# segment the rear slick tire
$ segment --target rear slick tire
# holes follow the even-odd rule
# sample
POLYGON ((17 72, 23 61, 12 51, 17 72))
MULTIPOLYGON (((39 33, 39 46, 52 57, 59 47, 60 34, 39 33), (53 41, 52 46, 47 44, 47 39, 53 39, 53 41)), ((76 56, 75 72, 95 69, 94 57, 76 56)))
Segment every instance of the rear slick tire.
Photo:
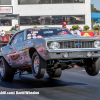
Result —
POLYGON ((6 60, 2 57, 0 60, 0 78, 4 81, 12 81, 14 76, 15 72, 13 68, 11 68, 11 65, 10 67, 6 60))

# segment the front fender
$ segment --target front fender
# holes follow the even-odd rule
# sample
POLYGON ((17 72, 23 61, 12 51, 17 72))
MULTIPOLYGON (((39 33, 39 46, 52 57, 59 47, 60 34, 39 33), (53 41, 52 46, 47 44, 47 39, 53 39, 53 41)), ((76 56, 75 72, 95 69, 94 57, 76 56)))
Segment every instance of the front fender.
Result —
POLYGON ((40 56, 45 60, 45 52, 47 51, 47 47, 46 44, 47 46, 46 41, 45 39, 35 39, 34 43, 35 41, 35 46, 34 47, 40 56))
POLYGON ((44 54, 47 49, 46 44, 46 40, 42 38, 38 38, 36 39, 28 40, 24 43, 23 48, 23 50, 27 51, 28 51, 28 54, 32 60, 32 56, 34 52, 38 52, 38 53, 44 60, 44 54), (28 48, 29 49, 27 49, 27 48, 28 48), (26 49, 26 50, 25 50, 25 49, 26 49))

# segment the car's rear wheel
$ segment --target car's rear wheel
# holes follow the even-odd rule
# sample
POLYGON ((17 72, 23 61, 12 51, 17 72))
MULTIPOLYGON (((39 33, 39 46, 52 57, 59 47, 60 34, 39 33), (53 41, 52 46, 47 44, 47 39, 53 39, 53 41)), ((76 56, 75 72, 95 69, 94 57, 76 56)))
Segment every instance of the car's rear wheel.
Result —
POLYGON ((49 77, 56 78, 60 77, 62 75, 62 71, 61 68, 57 68, 59 69, 55 69, 54 71, 49 71, 47 72, 49 76, 49 77))
POLYGON ((39 55, 37 52, 35 52, 32 57, 32 71, 35 78, 40 79, 44 77, 46 70, 47 64, 45 60, 41 57, 39 55))
POLYGON ((94 59, 89 59, 88 62, 88 64, 86 68, 85 69, 87 73, 91 76, 94 76, 98 74, 100 69, 100 58, 95 59, 93 60, 94 59))
POLYGON ((0 78, 4 81, 12 81, 15 73, 14 72, 14 71, 8 64, 4 58, 2 57, 0 60, 0 78))

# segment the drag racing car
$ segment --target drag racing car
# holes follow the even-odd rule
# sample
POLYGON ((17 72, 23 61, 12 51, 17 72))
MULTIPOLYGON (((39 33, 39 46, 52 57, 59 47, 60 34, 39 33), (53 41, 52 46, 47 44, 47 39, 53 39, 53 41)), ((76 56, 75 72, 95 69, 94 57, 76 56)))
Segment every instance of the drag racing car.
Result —
POLYGON ((47 27, 43 28, 32 28, 21 30, 14 35, 9 42, 2 50, 0 53, 0 78, 5 81, 8 81, 13 80, 14 75, 18 73, 21 75, 23 72, 27 71, 28 74, 33 74, 35 78, 39 79, 43 78, 46 72, 48 73, 49 77, 53 77, 52 78, 56 77, 60 77, 62 73, 62 70, 73 68, 74 68, 75 65, 77 65, 81 67, 84 67, 86 71, 89 75, 94 76, 98 74, 100 69, 100 38, 88 37, 84 37, 76 35, 72 35, 72 33, 66 29, 64 28, 54 28, 47 27))

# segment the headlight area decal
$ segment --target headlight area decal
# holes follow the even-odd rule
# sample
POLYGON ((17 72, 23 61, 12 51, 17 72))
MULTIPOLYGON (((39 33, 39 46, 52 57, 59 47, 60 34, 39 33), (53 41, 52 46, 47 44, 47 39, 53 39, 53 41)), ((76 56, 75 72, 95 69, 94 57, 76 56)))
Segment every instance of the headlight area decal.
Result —
POLYGON ((41 46, 38 48, 37 47, 38 52, 43 56, 45 56, 44 52, 45 48, 41 46))

